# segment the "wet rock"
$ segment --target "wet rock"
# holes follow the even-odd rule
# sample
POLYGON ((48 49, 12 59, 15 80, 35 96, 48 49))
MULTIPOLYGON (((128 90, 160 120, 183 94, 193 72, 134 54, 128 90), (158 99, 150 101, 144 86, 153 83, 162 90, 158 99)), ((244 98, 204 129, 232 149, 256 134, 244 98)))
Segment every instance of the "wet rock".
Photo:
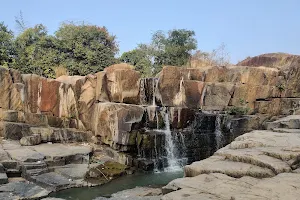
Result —
POLYGON ((38 134, 34 134, 34 135, 22 137, 20 141, 20 144, 24 146, 31 146, 40 144, 42 140, 41 139, 41 135, 38 134))
POLYGON ((100 164, 89 169, 90 170, 86 173, 85 180, 85 181, 96 184, 103 183, 107 182, 112 179, 120 176, 126 173, 125 170, 126 170, 126 166, 121 164, 114 161, 106 161, 105 163, 101 164, 100 164))
POLYGON ((152 160, 142 159, 137 159, 135 160, 134 161, 134 166, 135 166, 140 169, 147 171, 152 171, 154 168, 154 162, 152 160))

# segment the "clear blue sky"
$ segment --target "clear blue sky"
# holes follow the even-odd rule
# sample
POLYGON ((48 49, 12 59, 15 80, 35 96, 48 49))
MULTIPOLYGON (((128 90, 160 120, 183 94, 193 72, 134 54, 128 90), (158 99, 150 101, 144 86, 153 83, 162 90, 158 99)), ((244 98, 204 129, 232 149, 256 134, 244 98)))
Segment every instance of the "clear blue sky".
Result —
POLYGON ((223 42, 226 44, 231 56, 231 61, 234 63, 247 57, 270 52, 284 52, 296 54, 300 54, 300 0, 105 0, 1 0, 0 21, 4 21, 12 30, 16 31, 16 26, 14 20, 21 9, 25 19, 31 27, 38 23, 43 23, 51 34, 57 30, 61 22, 69 20, 78 21, 83 21, 101 26, 106 26, 110 32, 116 35, 119 42, 120 53, 135 48, 138 43, 150 42, 151 34, 157 30, 168 30, 176 28, 184 28, 194 30, 198 41, 198 49, 209 51, 217 47, 223 42))

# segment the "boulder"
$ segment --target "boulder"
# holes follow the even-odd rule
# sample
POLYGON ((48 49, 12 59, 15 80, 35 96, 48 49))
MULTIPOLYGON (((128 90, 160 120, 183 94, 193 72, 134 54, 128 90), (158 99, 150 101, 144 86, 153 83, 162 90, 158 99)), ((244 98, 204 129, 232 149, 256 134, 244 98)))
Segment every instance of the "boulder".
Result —
POLYGON ((93 131, 95 135, 101 136, 101 141, 112 146, 117 145, 132 145, 131 131, 134 130, 134 126, 136 126, 141 121, 144 114, 144 108, 140 106, 134 105, 112 103, 106 102, 108 103, 97 103, 93 105, 92 113, 90 113, 90 119, 84 122, 86 127, 93 131))
POLYGON ((160 102, 164 106, 175 106, 184 107, 197 108, 201 107, 202 103, 202 93, 205 84, 201 81, 195 80, 188 80, 189 76, 187 71, 184 72, 183 70, 179 71, 177 68, 179 67, 164 67, 164 68, 159 77, 158 90, 159 91, 156 95, 160 102))
MULTIPOLYGON (((125 64, 118 64, 105 68, 104 70, 107 80, 107 86, 106 84, 107 90, 110 96, 110 100, 113 102, 128 103, 134 104, 138 104, 139 100, 139 87, 140 73, 132 69, 132 66, 125 64)), ((101 80, 102 84, 106 82, 101 80)))
POLYGON ((234 84, 230 83, 207 83, 205 89, 205 91, 203 93, 204 97, 203 104, 203 109, 206 110, 222 110, 226 108, 229 104, 229 103, 234 91, 234 84))

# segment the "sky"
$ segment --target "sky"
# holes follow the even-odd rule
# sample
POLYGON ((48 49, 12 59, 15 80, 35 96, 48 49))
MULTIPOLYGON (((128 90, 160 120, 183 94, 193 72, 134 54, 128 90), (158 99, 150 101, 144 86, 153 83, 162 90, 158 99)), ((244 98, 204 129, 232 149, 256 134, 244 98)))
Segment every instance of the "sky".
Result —
POLYGON ((62 22, 71 21, 79 22, 83 21, 95 25, 107 27, 108 31, 116 36, 119 43, 120 53, 134 49, 138 43, 149 43, 151 39, 151 35, 158 30, 166 31, 173 29, 187 29, 195 31, 198 44, 198 49, 204 51, 211 51, 224 43, 230 55, 232 64, 240 61, 249 56, 254 56, 265 53, 278 52, 284 52, 294 54, 300 54, 300 0, 0 0, 1 4, 0 15, 0 21, 3 21, 12 31, 17 31, 15 19, 21 10, 24 18, 29 27, 41 23, 47 27, 49 33, 52 34, 57 30, 62 22))

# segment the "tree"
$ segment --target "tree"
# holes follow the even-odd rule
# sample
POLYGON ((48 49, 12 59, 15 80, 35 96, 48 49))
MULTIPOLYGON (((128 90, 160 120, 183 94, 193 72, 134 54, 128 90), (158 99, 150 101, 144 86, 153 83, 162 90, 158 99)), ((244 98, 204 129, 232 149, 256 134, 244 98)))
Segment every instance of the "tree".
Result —
POLYGON ((153 75, 159 72, 164 65, 182 66, 186 65, 189 61, 192 54, 192 50, 195 50, 197 47, 197 42, 194 37, 195 35, 194 31, 183 29, 176 29, 169 31, 167 35, 162 31, 155 32, 152 36, 152 40, 150 44, 141 44, 135 49, 131 51, 126 52, 122 55, 120 59, 122 62, 126 62, 132 64, 146 76, 153 75), (147 68, 147 73, 143 72, 147 68))
POLYGON ((53 67, 57 66, 61 60, 60 58, 61 56, 59 52, 60 45, 56 38, 52 36, 47 35, 46 27, 41 24, 38 24, 32 28, 28 28, 16 38, 15 42, 16 54, 16 61, 14 67, 19 70, 23 73, 34 73, 42 76, 49 77, 54 77, 54 72, 53 67))
POLYGON ((8 28, 5 24, 4 26, 4 22, 0 22, 0 65, 8 65, 13 62, 14 56, 13 40, 14 36, 12 31, 8 29, 8 28))
POLYGON ((104 68, 113 64, 116 62, 115 56, 118 51, 118 46, 116 42, 116 36, 110 35, 105 27, 93 26, 84 24, 80 25, 76 25, 73 23, 64 23, 55 34, 61 45, 60 47, 60 51, 62 55, 63 62, 62 63, 69 71, 72 75, 85 75, 89 73, 94 73, 103 70, 104 68))
POLYGON ((146 49, 141 46, 140 46, 132 51, 124 52, 120 58, 120 61, 126 63, 130 64, 136 67, 134 68, 142 73, 141 74, 145 77, 150 76, 152 73, 152 65, 151 61, 148 56, 149 55, 146 49))
POLYGON ((195 38, 195 32, 190 30, 182 29, 175 29, 168 32, 168 37, 163 32, 159 31, 154 34, 152 38, 152 45, 155 51, 155 64, 156 68, 160 68, 164 65, 182 66, 188 63, 193 49, 194 51, 197 47, 197 42, 195 38))

